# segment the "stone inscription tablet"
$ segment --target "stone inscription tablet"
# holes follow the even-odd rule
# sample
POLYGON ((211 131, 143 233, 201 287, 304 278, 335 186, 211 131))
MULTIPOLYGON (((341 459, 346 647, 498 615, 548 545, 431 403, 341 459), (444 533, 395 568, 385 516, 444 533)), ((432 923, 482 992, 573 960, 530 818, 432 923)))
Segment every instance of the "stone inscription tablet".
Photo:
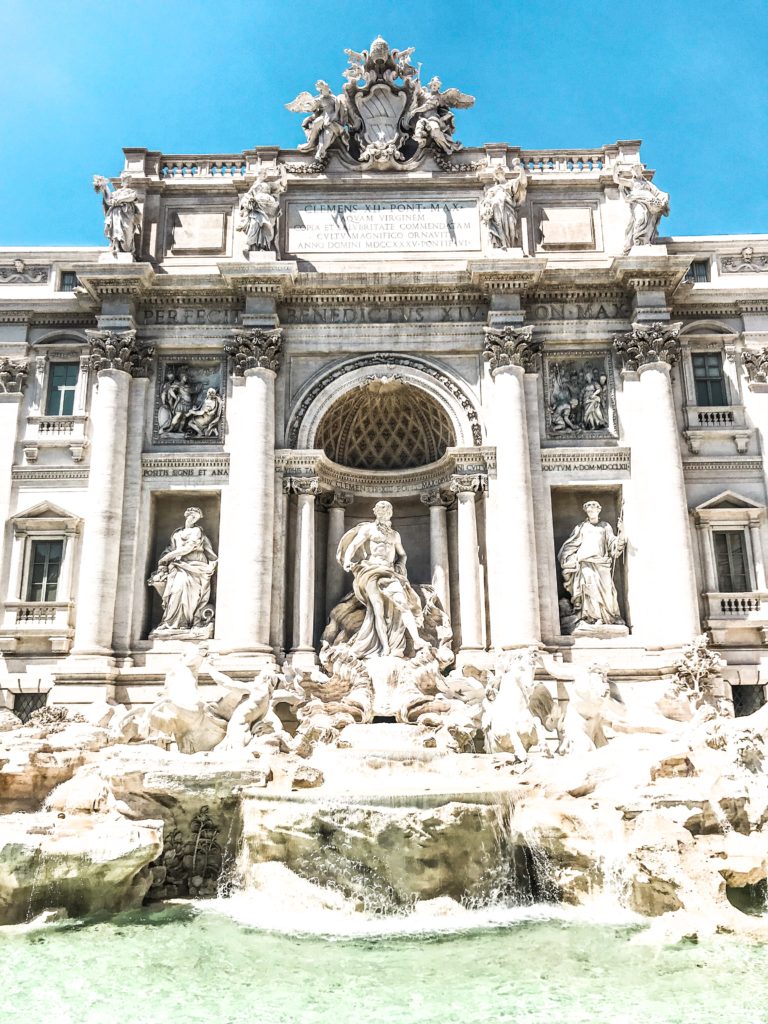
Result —
POLYGON ((289 202, 287 212, 288 251, 292 253, 313 252, 355 252, 480 250, 480 230, 477 204, 475 200, 384 200, 352 202, 289 202))

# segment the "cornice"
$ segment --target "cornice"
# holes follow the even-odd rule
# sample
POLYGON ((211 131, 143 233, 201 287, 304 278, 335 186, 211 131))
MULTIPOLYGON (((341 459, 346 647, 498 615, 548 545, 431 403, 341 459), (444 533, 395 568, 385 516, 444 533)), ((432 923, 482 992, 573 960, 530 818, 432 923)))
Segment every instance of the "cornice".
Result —
POLYGON ((153 267, 147 263, 108 263, 92 265, 78 273, 78 278, 82 287, 86 289, 89 295, 98 302, 116 296, 123 296, 136 299, 146 294, 156 276, 153 267))
POLYGON ((611 272, 615 280, 623 287, 633 291, 660 290, 667 292, 674 290, 682 280, 690 265, 690 258, 685 255, 631 255, 615 257, 611 265, 611 272))
POLYGON ((295 261, 277 261, 271 262, 255 263, 218 263, 219 272, 229 289, 236 294, 249 296, 262 295, 278 298, 282 297, 295 281, 298 275, 298 268, 295 261))
POLYGON ((467 261, 467 269, 473 284, 487 294, 500 293, 510 293, 527 294, 538 285, 547 266, 547 259, 530 257, 526 258, 511 258, 504 259, 491 259, 471 260, 467 261))

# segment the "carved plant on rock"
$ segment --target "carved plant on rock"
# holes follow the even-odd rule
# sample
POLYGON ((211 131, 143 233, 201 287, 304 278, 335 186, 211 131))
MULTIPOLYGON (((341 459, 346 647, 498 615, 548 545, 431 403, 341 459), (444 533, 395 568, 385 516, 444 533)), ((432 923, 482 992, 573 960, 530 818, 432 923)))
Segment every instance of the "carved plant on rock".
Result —
POLYGON ((712 681, 726 665, 721 657, 709 648, 709 639, 707 634, 701 634, 683 648, 682 657, 677 663, 674 686, 677 693, 686 697, 698 708, 705 703, 713 703, 712 681))

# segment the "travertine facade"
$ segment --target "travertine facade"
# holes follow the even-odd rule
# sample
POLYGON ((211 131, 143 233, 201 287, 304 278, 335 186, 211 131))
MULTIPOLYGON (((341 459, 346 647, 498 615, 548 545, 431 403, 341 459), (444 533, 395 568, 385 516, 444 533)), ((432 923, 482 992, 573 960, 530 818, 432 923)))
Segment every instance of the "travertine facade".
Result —
POLYGON ((128 702, 151 701, 183 637, 188 592, 179 591, 170 617, 157 586, 149 584, 171 542, 180 550, 186 510, 200 512, 208 560, 205 622, 195 620, 228 672, 244 677, 270 659, 313 665, 330 612, 353 584, 335 558, 340 539, 383 498, 392 504, 413 584, 431 584, 450 614, 457 663, 480 662, 489 649, 541 645, 557 657, 609 665, 612 676, 647 683, 668 675, 682 645, 707 630, 726 661, 738 708, 760 699, 768 670, 768 588, 765 575, 768 400, 768 236, 663 238, 668 196, 653 184, 635 141, 576 151, 524 151, 503 143, 465 150, 455 139, 452 109, 470 106, 473 98, 434 81, 423 87, 409 54, 376 40, 369 53, 353 54, 339 96, 322 83, 290 105, 306 113, 306 143, 293 152, 265 146, 237 154, 180 156, 129 148, 121 180, 94 179, 104 205, 108 245, 97 248, 0 250, 0 688, 9 707, 24 693, 54 691, 54 700, 76 704, 106 695, 128 702), (583 629, 557 557, 593 499, 612 537, 593 576, 611 583, 618 604, 599 628, 583 629))

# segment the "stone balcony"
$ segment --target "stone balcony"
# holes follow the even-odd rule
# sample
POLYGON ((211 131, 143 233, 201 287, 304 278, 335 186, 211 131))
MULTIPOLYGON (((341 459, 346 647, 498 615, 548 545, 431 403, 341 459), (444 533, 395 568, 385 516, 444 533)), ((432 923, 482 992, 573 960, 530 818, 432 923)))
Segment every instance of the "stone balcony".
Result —
POLYGON ((12 600, 5 603, 2 627, 0 629, 0 652, 14 653, 20 646, 40 648, 50 643, 50 650, 55 653, 68 653, 74 633, 72 622, 73 603, 69 602, 37 602, 12 600))
POLYGON ((713 592, 704 594, 706 626, 710 630, 714 644, 733 645, 743 643, 768 643, 768 592, 759 591, 729 593, 725 592, 713 592))
POLYGON ((684 411, 686 429, 684 434, 689 451, 694 455, 700 454, 702 446, 705 442, 720 442, 725 438, 733 443, 738 454, 744 454, 748 452, 753 430, 747 426, 743 405, 719 406, 706 406, 686 405, 684 411))
POLYGON ((67 450, 73 462, 81 462, 88 444, 86 434, 88 417, 83 415, 59 416, 32 415, 27 418, 27 428, 22 441, 25 463, 37 463, 41 449, 56 450, 67 450))

